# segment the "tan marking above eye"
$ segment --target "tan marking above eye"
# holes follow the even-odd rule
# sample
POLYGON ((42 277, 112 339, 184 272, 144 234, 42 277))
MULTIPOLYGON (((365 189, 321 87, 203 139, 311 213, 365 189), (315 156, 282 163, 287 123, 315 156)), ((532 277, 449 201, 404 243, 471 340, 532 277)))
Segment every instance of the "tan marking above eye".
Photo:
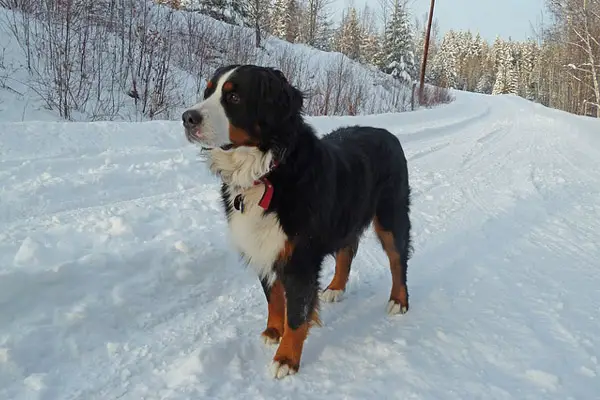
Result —
POLYGON ((212 81, 208 81, 206 86, 208 90, 209 89, 212 89, 214 87, 214 83, 212 81))
POLYGON ((222 89, 226 92, 233 90, 233 86, 234 86, 232 82, 228 81, 229 82, 225 82, 222 89))

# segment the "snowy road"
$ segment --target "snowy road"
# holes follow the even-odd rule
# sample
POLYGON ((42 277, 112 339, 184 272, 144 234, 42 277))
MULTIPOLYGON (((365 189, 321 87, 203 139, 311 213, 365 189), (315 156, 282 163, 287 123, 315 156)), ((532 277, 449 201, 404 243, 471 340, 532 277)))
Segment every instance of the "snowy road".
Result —
MULTIPOLYGON (((341 124, 358 122, 386 127, 399 135, 407 151, 414 195, 412 212, 415 252, 407 270, 412 309, 406 315, 390 318, 384 312, 391 282, 387 259, 371 231, 363 238, 342 303, 322 304, 323 327, 313 329, 307 341, 299 374, 279 382, 270 378, 267 367, 276 348, 263 345, 259 337, 266 323, 266 303, 257 278, 242 266, 230 249, 218 199, 218 182, 208 174, 176 122, 67 124, 46 122, 0 123, 0 399, 283 399, 594 399, 600 391, 600 121, 576 117, 511 97, 490 97, 458 92, 456 103, 433 110, 355 118, 311 118, 321 133, 341 124)), ((328 260, 323 285, 333 273, 333 260, 328 260)))

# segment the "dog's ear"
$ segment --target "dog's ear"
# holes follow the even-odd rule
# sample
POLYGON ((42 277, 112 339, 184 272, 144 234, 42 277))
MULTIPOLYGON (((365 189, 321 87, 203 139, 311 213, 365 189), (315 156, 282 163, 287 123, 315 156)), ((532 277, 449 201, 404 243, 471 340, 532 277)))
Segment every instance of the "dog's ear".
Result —
POLYGON ((273 69, 273 71, 281 80, 289 83, 283 72, 277 69, 273 69))
POLYGON ((285 156, 286 152, 293 143, 297 133, 294 129, 287 129, 287 127, 294 117, 301 115, 303 106, 304 94, 290 83, 286 77, 280 70, 272 68, 262 68, 257 76, 259 83, 259 100, 257 103, 258 126, 262 133, 263 140, 265 147, 272 151, 276 159, 281 162, 285 156))
POLYGON ((301 112, 303 105, 304 95, 299 89, 295 87, 288 81, 283 72, 279 70, 275 70, 278 76, 282 83, 284 95, 287 99, 289 103, 289 110, 291 115, 288 116, 297 114, 301 112))
POLYGON ((290 84, 283 72, 277 69, 269 69, 269 74, 263 87, 264 92, 261 93, 263 99, 269 99, 269 102, 274 106, 277 111, 276 115, 278 120, 286 120, 293 116, 302 112, 304 94, 297 88, 290 84))

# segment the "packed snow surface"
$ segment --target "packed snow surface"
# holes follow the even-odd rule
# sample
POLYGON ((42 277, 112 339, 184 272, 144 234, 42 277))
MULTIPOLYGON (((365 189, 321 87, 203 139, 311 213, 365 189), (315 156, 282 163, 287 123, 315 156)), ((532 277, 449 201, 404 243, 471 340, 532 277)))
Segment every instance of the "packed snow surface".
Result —
MULTIPOLYGON (((340 303, 322 304, 323 327, 313 329, 307 341, 299 374, 280 380, 272 379, 268 368, 276 347, 263 345, 259 335, 266 325, 267 305, 258 280, 232 251, 219 201, 218 180, 209 174, 195 147, 185 141, 179 122, 113 123, 9 122, 0 124, 0 399, 50 399, 235 399, 598 399, 600 386, 600 121, 560 113, 512 96, 491 97, 458 92, 456 102, 431 110, 353 118, 310 118, 321 134, 343 124, 361 123, 386 127, 401 138, 407 154, 414 195, 412 213, 415 252, 407 273, 412 306, 407 315, 388 317, 385 312, 391 281, 387 259, 371 229, 365 234, 351 273, 349 286, 340 303)), ((334 262, 327 259, 322 284, 332 276, 334 262)))

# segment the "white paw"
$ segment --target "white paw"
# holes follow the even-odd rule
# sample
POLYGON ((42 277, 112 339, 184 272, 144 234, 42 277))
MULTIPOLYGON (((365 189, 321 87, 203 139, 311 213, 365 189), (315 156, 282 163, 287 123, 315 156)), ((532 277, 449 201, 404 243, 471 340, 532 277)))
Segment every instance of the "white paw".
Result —
POLYGON ((280 338, 272 338, 268 336, 263 334, 264 335, 261 335, 262 340, 265 345, 270 346, 276 344, 277 344, 280 342, 280 338))
POLYGON ((271 373, 273 377, 277 379, 281 379, 289 375, 293 375, 297 372, 292 368, 290 368, 287 364, 278 362, 277 361, 273 361, 271 365, 271 373))
POLYGON ((344 293, 344 290, 337 290, 327 289, 320 293, 320 297, 322 301, 331 303, 332 302, 338 302, 342 300, 342 297, 344 293))
POLYGON ((387 305, 386 310, 387 314, 389 315, 404 314, 408 311, 407 307, 395 302, 392 300, 390 300, 387 305))

